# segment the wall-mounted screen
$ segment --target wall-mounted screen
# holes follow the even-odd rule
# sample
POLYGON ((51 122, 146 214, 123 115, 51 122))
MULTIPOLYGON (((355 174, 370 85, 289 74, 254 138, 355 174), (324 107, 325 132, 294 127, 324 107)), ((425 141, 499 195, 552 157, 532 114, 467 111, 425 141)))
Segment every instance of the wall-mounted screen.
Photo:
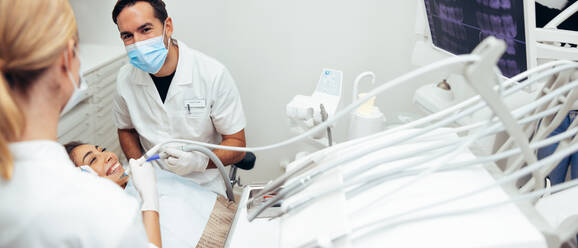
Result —
POLYGON ((424 0, 433 44, 437 47, 457 55, 470 53, 484 39, 489 36, 494 36, 505 41, 508 49, 499 61, 499 67, 505 77, 511 77, 522 72, 527 69, 523 0, 424 0))

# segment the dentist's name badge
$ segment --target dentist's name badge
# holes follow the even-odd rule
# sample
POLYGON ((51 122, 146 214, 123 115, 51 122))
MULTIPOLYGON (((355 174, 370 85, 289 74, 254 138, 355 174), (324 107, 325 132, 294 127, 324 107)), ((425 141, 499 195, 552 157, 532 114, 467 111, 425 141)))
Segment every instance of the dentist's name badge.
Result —
POLYGON ((184 108, 186 117, 193 118, 198 118, 202 116, 205 113, 206 101, 203 97, 198 99, 194 99, 186 100, 184 102, 184 108))

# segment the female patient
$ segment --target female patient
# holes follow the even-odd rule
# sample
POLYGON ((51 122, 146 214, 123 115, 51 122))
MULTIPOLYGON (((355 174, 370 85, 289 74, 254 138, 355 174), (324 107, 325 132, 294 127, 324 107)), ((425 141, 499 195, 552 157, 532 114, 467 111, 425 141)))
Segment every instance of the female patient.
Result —
MULTIPOLYGON (((209 191, 191 181, 169 172, 157 168, 157 184, 160 204, 159 208, 162 242, 164 247, 223 247, 234 216, 236 207, 234 203, 229 203, 226 198, 209 191)), ((88 165, 98 176, 112 180, 130 194, 138 198, 138 195, 120 163, 116 154, 98 146, 74 142, 64 145, 71 159, 76 166, 88 165)))

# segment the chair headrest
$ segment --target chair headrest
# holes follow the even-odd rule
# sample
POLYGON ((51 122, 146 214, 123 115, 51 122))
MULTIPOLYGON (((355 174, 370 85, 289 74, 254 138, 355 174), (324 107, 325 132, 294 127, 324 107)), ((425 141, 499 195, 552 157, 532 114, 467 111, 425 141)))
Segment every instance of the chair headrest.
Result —
POLYGON ((256 155, 251 152, 247 152, 242 160, 235 164, 234 165, 239 168, 245 170, 250 170, 254 168, 254 165, 256 161, 256 155))

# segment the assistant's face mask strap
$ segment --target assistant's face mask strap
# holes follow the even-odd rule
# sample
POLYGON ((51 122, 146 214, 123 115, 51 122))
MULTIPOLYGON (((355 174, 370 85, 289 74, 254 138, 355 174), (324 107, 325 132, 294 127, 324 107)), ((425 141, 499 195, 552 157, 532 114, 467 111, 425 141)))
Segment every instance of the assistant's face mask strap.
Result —
MULTIPOLYGON (((78 70, 79 77, 78 84, 73 76, 71 68, 69 68, 68 52, 67 50, 67 55, 65 58, 66 66, 65 66, 69 80, 73 85, 74 89, 72 94, 68 100, 67 103, 62 110, 60 114, 61 116, 68 112, 84 99, 83 97, 87 87, 83 82, 81 66, 79 66, 79 72, 78 70)), ((79 51, 75 50, 76 55, 78 56, 78 52, 79 51)))
MULTIPOLYGON (((70 68, 69 67, 70 63, 71 64, 68 58, 69 53, 67 49, 66 53, 67 53, 65 57, 66 66, 65 66, 67 73, 68 77, 70 81, 73 85, 75 92, 79 87, 80 89, 80 80, 78 83, 78 87, 77 84, 76 84, 70 68)), ((78 52, 75 53, 78 54, 78 52)), ((80 72, 79 73, 80 75, 80 72)))

